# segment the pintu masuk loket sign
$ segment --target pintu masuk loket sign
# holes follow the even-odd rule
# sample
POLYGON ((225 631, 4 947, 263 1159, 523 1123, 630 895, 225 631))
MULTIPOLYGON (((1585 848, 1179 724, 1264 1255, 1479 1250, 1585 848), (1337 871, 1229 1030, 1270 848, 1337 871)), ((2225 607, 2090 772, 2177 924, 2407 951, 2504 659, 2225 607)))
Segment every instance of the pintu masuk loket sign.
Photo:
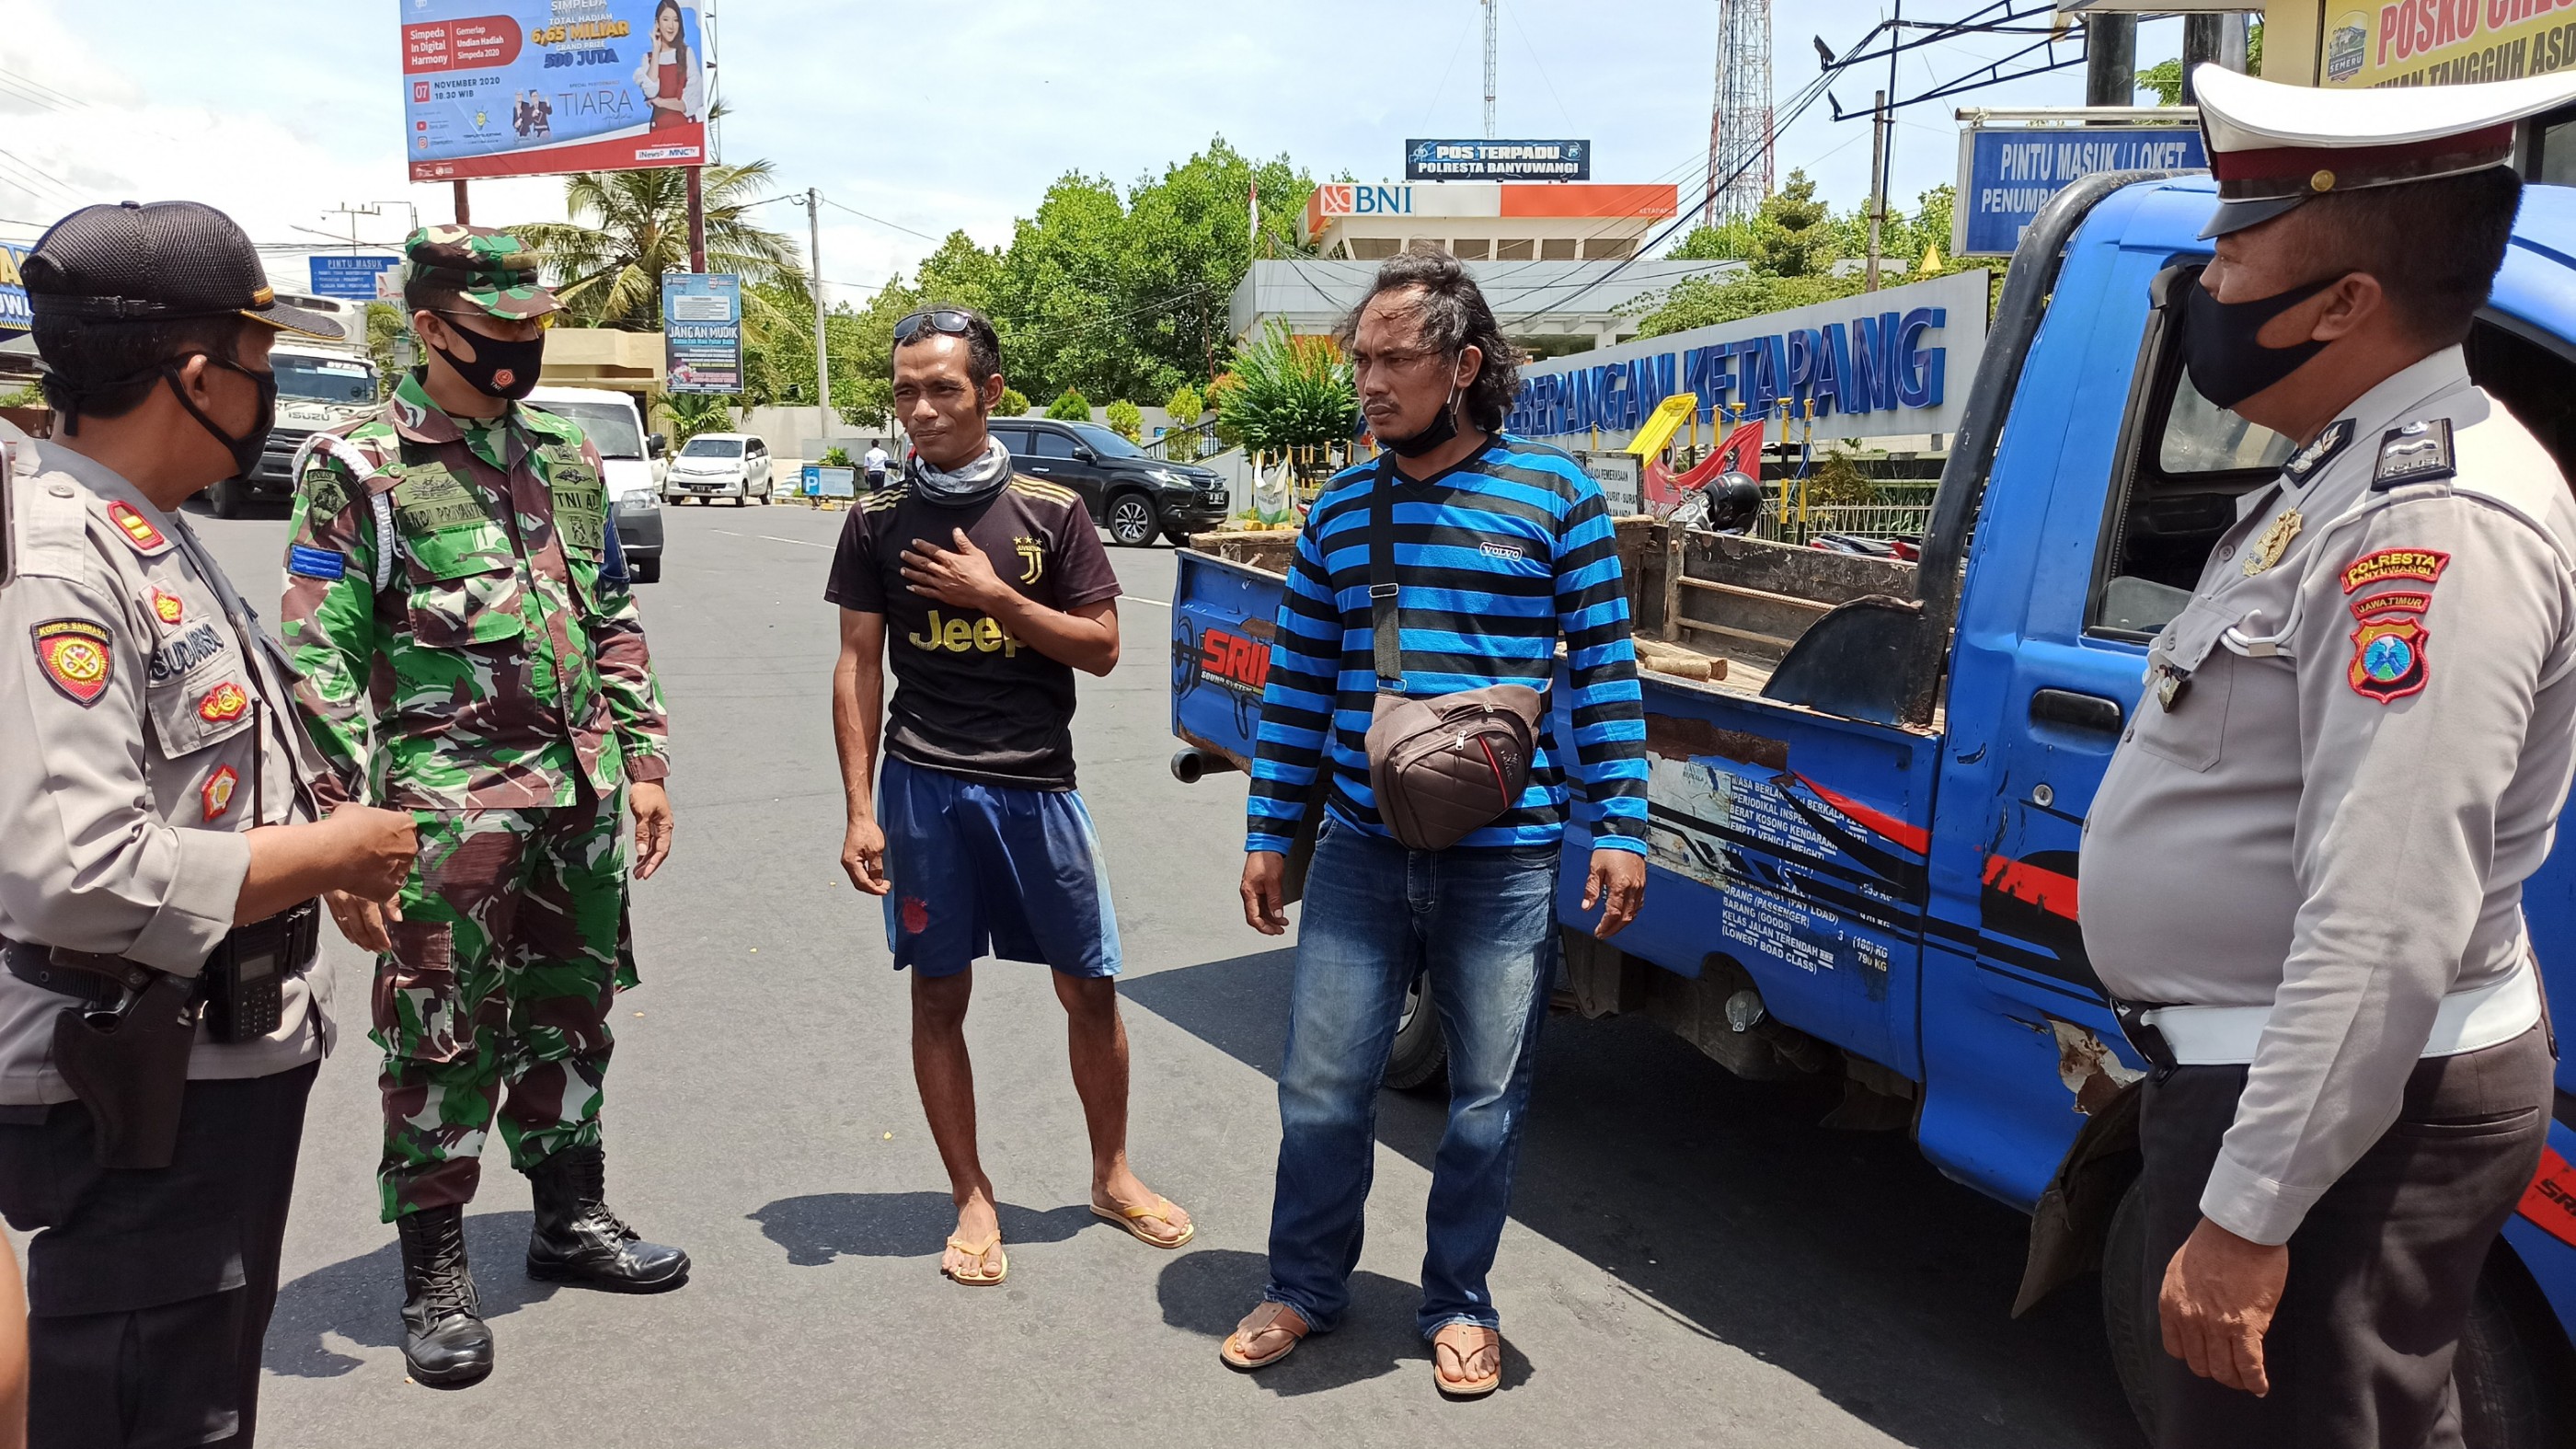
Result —
POLYGON ((1818 437, 1867 437, 1955 432, 1985 342, 1990 273, 1978 269, 1838 300, 1528 363, 1506 428, 1529 437, 1631 433, 1668 395, 1695 393, 1701 418, 1716 423, 1781 415, 1781 401, 1800 424, 1812 414, 1818 437))

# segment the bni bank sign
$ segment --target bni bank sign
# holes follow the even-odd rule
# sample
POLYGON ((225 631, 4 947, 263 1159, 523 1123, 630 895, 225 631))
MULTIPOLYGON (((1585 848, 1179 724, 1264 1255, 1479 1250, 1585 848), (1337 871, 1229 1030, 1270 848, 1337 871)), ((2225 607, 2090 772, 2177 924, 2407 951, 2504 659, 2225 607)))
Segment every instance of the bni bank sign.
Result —
POLYGON ((1716 424, 1785 416, 1802 427, 1811 418, 1818 438, 1907 436, 1957 432, 1966 390, 1985 346, 1990 273, 1980 270, 1528 364, 1506 428, 1527 437, 1632 433, 1669 395, 1694 393, 1700 418, 1716 424))

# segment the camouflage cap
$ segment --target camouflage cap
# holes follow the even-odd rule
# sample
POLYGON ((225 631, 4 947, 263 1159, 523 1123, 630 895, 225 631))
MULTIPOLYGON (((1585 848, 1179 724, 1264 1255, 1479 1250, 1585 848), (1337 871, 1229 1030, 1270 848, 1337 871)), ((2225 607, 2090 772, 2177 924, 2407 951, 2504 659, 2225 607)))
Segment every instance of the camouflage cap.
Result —
POLYGON ((538 259, 513 235, 487 228, 451 224, 420 228, 407 238, 403 248, 406 260, 401 279, 407 288, 416 281, 451 287, 464 299, 498 318, 521 319, 546 316, 561 308, 552 291, 539 284, 538 259))

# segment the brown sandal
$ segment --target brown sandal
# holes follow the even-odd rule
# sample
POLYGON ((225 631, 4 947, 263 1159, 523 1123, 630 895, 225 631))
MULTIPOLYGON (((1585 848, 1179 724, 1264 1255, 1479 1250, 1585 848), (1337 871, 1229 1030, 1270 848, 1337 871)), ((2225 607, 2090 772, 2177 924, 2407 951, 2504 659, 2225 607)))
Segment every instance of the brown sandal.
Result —
POLYGON ((1258 1370, 1287 1356, 1310 1331, 1307 1321, 1290 1305, 1266 1300, 1243 1319, 1220 1346, 1220 1357, 1231 1367, 1245 1371, 1258 1370), (1283 1333, 1289 1336, 1287 1342, 1273 1351, 1256 1355, 1250 1352, 1250 1343, 1268 1333, 1283 1333))
POLYGON ((1500 1386, 1502 1338, 1497 1330, 1469 1323, 1452 1323, 1441 1328, 1433 1338, 1435 1383, 1442 1394, 1453 1399, 1474 1399, 1491 1394, 1500 1386), (1465 1373, 1474 1360, 1490 1350, 1494 1358, 1491 1371, 1475 1377, 1453 1379, 1441 1368, 1440 1351, 1445 1348, 1454 1355, 1461 1371, 1465 1373))

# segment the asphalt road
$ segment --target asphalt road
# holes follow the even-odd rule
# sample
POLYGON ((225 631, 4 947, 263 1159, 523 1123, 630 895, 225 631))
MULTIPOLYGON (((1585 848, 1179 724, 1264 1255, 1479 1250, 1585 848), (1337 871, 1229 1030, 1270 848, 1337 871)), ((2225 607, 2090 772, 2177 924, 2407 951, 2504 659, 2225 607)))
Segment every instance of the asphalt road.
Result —
MULTIPOLYGON (((398 1348, 398 1252, 375 1212, 375 1063, 358 1021, 324 1069, 312 1104, 262 1412, 267 1443, 344 1446, 1157 1445, 1271 1442, 1379 1445, 2134 1446, 2087 1283, 2013 1322, 2024 1219, 1938 1177, 1902 1135, 1819 1130, 1829 1097, 1738 1081, 1678 1041, 1630 1020, 1551 1022, 1495 1284, 1508 1338, 1504 1392, 1476 1405, 1442 1403, 1410 1323, 1437 1100, 1390 1093, 1381 1108, 1373 1226, 1349 1323, 1258 1377, 1229 1372, 1214 1347, 1260 1289, 1276 1137, 1275 1095, 1290 952, 1243 926, 1236 901, 1242 781, 1177 785, 1166 771, 1170 550, 1111 551, 1129 590, 1121 667, 1083 685, 1078 744, 1119 907, 1136 1078, 1132 1154, 1144 1178, 1197 1214, 1198 1241, 1167 1255, 1090 1218, 1082 1122, 1064 1062, 1060 1014, 1037 966, 987 964, 972 1021, 986 1161, 998 1187, 1013 1273, 999 1291, 960 1289, 935 1273, 950 1209, 909 1073, 906 983, 889 969, 877 905, 850 890, 835 863, 842 825, 826 707, 835 620, 819 596, 840 514, 694 507, 672 511, 664 581, 639 591, 675 723, 677 850, 635 895, 642 988, 620 1001, 607 1111, 611 1200, 646 1235, 690 1249, 696 1276, 682 1292, 636 1300, 530 1283, 519 1269, 529 1198, 495 1143, 468 1229, 500 1368, 474 1390, 442 1393, 407 1383, 398 1348)), ((275 596, 282 521, 196 522, 254 601, 275 596)), ((363 1012, 368 964, 335 938, 328 956, 345 1009, 363 1012)))

